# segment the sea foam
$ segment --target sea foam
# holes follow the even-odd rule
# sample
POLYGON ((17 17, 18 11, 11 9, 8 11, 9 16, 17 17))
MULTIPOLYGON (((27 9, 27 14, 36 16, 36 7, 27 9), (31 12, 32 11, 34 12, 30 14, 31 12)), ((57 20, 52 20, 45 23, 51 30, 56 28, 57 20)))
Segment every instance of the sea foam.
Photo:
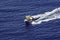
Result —
POLYGON ((60 7, 58 8, 57 8, 53 10, 50 12, 45 12, 45 13, 32 16, 34 19, 39 18, 36 20, 32 21, 31 25, 32 24, 41 24, 42 22, 46 22, 57 19, 60 19, 60 7))

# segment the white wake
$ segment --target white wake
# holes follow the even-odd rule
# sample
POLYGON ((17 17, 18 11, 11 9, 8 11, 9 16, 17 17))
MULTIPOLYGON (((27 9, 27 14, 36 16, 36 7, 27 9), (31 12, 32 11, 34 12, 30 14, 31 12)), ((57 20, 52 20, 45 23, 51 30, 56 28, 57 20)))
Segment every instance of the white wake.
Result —
POLYGON ((36 20, 32 21, 32 24, 41 24, 43 22, 47 22, 51 20, 60 19, 60 7, 55 9, 50 12, 45 12, 44 14, 40 14, 32 16, 34 19, 39 18, 36 20))

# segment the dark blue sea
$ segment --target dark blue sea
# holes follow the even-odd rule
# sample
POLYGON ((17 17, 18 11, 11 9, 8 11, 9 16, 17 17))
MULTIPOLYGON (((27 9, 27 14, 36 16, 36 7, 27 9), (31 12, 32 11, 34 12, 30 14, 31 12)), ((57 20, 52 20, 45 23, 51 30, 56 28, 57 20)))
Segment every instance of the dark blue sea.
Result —
POLYGON ((60 40, 60 19, 53 20, 48 22, 43 22, 45 23, 38 24, 34 26, 31 25, 27 26, 26 26, 24 22, 25 16, 30 15, 34 15, 41 14, 46 12, 51 11, 56 8, 60 7, 60 0, 0 0, 0 40, 60 40))

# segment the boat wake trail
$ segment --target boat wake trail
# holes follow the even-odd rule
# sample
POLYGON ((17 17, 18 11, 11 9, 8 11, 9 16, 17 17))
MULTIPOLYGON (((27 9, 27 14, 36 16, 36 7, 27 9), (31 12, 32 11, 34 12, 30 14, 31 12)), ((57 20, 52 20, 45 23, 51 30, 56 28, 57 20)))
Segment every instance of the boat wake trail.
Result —
POLYGON ((51 20, 60 19, 60 7, 58 8, 57 8, 53 10, 50 12, 45 12, 44 14, 40 14, 32 16, 34 19, 39 18, 36 20, 32 21, 31 25, 32 24, 41 24, 43 22, 47 22, 51 20))

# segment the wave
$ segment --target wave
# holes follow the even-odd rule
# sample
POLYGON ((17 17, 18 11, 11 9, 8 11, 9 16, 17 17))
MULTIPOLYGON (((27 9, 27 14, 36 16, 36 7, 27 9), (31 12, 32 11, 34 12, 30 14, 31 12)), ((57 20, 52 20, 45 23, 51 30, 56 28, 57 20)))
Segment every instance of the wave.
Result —
POLYGON ((51 20, 60 19, 60 7, 58 8, 57 8, 53 10, 50 12, 45 12, 45 13, 32 16, 35 20, 36 19, 37 20, 32 21, 31 25, 32 24, 41 24, 43 22, 47 22, 51 20), (39 19, 37 19, 37 18, 38 18, 39 19))

